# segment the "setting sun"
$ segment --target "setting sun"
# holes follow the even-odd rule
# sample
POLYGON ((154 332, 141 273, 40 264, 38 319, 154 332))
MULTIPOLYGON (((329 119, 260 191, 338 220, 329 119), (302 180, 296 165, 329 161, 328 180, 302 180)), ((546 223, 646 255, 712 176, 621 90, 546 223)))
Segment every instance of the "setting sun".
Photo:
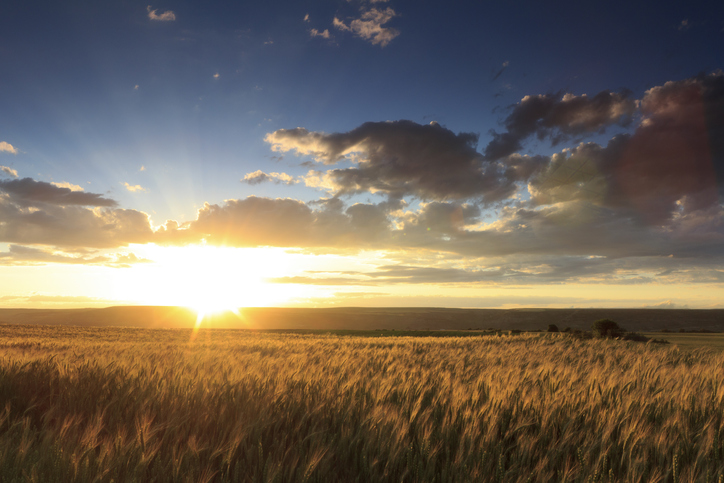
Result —
POLYGON ((190 307, 203 315, 242 307, 275 305, 286 301, 289 293, 275 288, 273 284, 266 283, 265 279, 286 269, 283 258, 275 255, 274 250, 254 249, 236 249, 208 246, 173 247, 148 247, 144 254, 154 261, 146 266, 133 267, 141 274, 128 274, 129 280, 122 276, 117 282, 117 296, 121 299, 149 305, 173 305, 190 307))

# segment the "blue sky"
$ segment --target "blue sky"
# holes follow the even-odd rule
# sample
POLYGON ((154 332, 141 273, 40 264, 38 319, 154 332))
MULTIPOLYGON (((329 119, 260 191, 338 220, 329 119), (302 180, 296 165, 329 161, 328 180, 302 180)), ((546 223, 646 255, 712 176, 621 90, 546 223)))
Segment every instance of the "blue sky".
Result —
MULTIPOLYGON (((326 285, 328 292, 299 298, 299 303, 325 303, 352 285, 361 294, 375 271, 376 296, 420 300, 419 281, 427 287, 466 288, 474 299, 475 290, 536 284, 547 294, 553 285, 580 292, 582 285, 610 286, 621 298, 623 284, 662 286, 661 303, 683 285, 707 286, 705 301, 676 300, 678 305, 714 306, 722 293, 722 143, 698 149, 699 118, 686 114, 694 103, 701 102, 710 139, 721 135, 724 5, 719 2, 582 3, 578 2, 476 2, 344 1, 315 2, 18 2, 4 7, 0 20, 0 141, 10 146, 0 151, 5 211, 0 211, 0 252, 4 277, 26 277, 30 266, 40 278, 69 264, 119 271, 111 262, 132 254, 150 264, 149 246, 180 247, 205 243, 246 249, 268 247, 347 256, 347 265, 371 249, 381 258, 363 271, 341 277, 314 273, 313 264, 275 280, 277 285, 326 285), (281 231, 290 222, 277 212, 285 198, 306 213, 311 211, 310 232, 296 238, 281 231), (544 179, 561 179, 554 156, 566 158, 589 174, 574 193, 544 179), (464 214, 465 224, 440 228, 437 238, 412 233, 425 219, 434 233, 432 209, 464 214), (79 188, 113 202, 100 205, 89 198, 58 202, 26 194, 79 188), (680 137, 659 162, 656 140, 671 122, 680 122, 680 137), (266 207, 280 226, 261 226, 250 215, 259 199, 279 200, 266 207), (72 223, 92 214, 116 235, 101 242, 97 232, 72 223), (404 280, 415 285, 391 294, 390 267, 417 270, 404 280), (350 223, 349 233, 324 232, 321 217, 333 212, 343 217, 331 224, 350 223), (585 237, 605 226, 619 234, 604 248, 585 237), (586 258, 608 263, 585 272, 570 267, 586 258), (521 240, 500 240, 513 227, 534 230, 521 240), (200 223, 204 203, 219 207, 209 225, 200 223), (593 206, 607 217, 579 219, 581 210, 593 206), (178 223, 183 234, 157 231, 168 219, 178 223), (541 267, 529 281, 521 282, 522 265, 541 267), (123 210, 136 221, 125 225, 112 210, 123 210), (50 220, 75 231, 77 238, 51 227, 50 220), (504 137, 508 142, 501 157, 492 154, 504 137), (649 197, 631 191, 634 186, 654 190, 649 197), (552 219, 566 230, 547 231, 552 219), (691 89, 701 94, 697 102, 685 96, 691 89), (661 273, 689 275, 663 281, 661 273), (45 214, 44 223, 23 215, 45 214), (501 278, 481 276, 498 268, 501 278), (562 236, 571 241, 566 250, 560 249, 562 236), (332 158, 337 141, 346 146, 332 158), (650 172, 658 163, 667 174, 650 172)), ((30 282, 21 289, 0 286, 12 298, 31 293, 84 296, 81 281, 73 293, 48 285, 34 290, 30 282)), ((658 303, 655 294, 627 299, 627 305, 658 303)), ((108 291, 97 300, 128 302, 108 291)))

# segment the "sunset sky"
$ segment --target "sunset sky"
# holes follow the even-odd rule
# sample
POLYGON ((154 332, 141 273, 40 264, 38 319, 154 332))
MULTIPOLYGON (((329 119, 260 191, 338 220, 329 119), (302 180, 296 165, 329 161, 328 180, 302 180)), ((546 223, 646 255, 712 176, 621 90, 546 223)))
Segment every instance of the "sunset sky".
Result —
POLYGON ((521 2, 424 2, 404 0, 345 0, 257 2, 40 2, 32 0, 5 4, 0 12, 0 307, 93 307, 122 304, 187 305, 208 309, 247 306, 634 307, 724 308, 724 23, 724 2, 521 2))

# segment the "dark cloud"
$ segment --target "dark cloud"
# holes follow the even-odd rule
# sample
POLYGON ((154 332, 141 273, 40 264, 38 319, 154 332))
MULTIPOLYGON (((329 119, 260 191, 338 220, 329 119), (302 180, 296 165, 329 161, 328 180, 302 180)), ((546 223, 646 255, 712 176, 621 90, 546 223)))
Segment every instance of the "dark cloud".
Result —
POLYGON ((153 233, 148 215, 135 210, 113 208, 117 203, 98 194, 75 191, 47 183, 25 178, 18 180, 0 181, 0 242, 12 243, 22 245, 45 245, 59 247, 78 247, 109 248, 125 246, 131 243, 144 243, 149 242, 153 233))
POLYGON ((619 93, 604 91, 592 97, 584 95, 578 96, 570 94, 553 94, 526 96, 515 106, 504 122, 507 131, 502 133, 491 132, 493 139, 486 147, 484 151, 486 159, 497 160, 521 150, 523 141, 534 134, 539 139, 549 138, 556 144, 572 136, 601 131, 612 124, 627 125, 631 120, 637 105, 626 91, 619 93))
POLYGON ((356 167, 329 170, 325 173, 316 172, 307 184, 328 188, 338 195, 371 192, 383 193, 394 199, 410 195, 425 200, 453 200, 480 198, 486 202, 500 201, 509 197, 517 190, 515 182, 523 180, 528 170, 521 171, 518 166, 486 162, 476 149, 478 136, 472 133, 454 133, 436 123, 421 125, 411 121, 402 120, 391 122, 368 122, 346 133, 327 134, 309 131, 303 128, 277 131, 266 136, 266 141, 272 144, 272 149, 279 152, 295 151, 301 155, 310 155, 323 164, 335 164, 347 158, 358 162, 356 167))
POLYGON ((8 180, 0 180, 0 192, 6 193, 12 202, 24 206, 33 206, 38 203, 65 206, 71 205, 112 207, 117 206, 117 201, 105 198, 99 194, 80 191, 73 191, 69 188, 61 187, 48 183, 27 178, 8 180))
POLYGON ((712 219, 721 219, 721 202, 724 191, 724 87, 724 74, 719 73, 671 83, 648 90, 640 103, 643 120, 632 135, 615 136, 605 148, 594 143, 583 144, 552 156, 546 168, 536 172, 528 183, 533 201, 539 205, 576 201, 592 202, 599 206, 618 211, 620 216, 637 218, 638 222, 653 225, 682 226, 696 219, 711 224, 712 219))
POLYGON ((209 244, 232 246, 269 246, 292 247, 320 246, 359 249, 388 234, 389 222, 384 205, 355 204, 345 209, 343 203, 339 199, 321 200, 314 204, 320 209, 314 209, 301 201, 289 199, 274 199, 251 196, 243 200, 227 200, 223 205, 207 204, 199 210, 196 220, 181 226, 174 222, 169 223, 156 233, 154 240, 165 244, 194 243, 204 239, 209 244))

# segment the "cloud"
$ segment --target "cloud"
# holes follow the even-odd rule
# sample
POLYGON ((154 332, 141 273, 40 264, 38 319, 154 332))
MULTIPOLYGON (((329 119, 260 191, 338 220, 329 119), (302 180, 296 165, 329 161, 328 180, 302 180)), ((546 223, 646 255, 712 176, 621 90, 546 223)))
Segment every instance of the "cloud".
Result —
POLYGON ((6 152, 12 154, 17 154, 18 150, 10 144, 4 141, 0 143, 0 152, 6 152))
POLYGON ((331 36, 328 29, 324 29, 326 30, 320 32, 316 29, 309 29, 310 37, 314 38, 315 37, 320 37, 326 39, 330 39, 331 36))
POLYGON ((309 18, 309 14, 306 14, 304 17, 303 21, 305 22, 309 22, 310 21, 309 18))
POLYGON ((125 253, 106 255, 99 255, 87 256, 83 254, 69 254, 58 249, 38 248, 16 245, 10 245, 7 252, 0 252, 0 265, 44 265, 49 263, 64 264, 97 265, 101 265, 116 268, 127 268, 134 264, 151 262, 150 260, 141 258, 132 253, 125 253))
POLYGON ((168 10, 160 14, 161 15, 156 14, 157 10, 148 5, 147 7, 148 17, 150 20, 159 21, 175 21, 176 17, 174 11, 168 10))
POLYGON ((401 33, 393 28, 386 28, 382 26, 397 16, 393 9, 388 7, 386 10, 380 10, 373 8, 363 12, 360 18, 352 20, 348 26, 336 16, 333 20, 333 26, 341 31, 348 31, 353 33, 359 37, 369 41, 374 45, 379 45, 384 48, 391 41, 401 33))
POLYGON ((86 206, 109 207, 117 206, 117 202, 111 199, 104 198, 101 194, 88 193, 80 191, 74 191, 67 187, 34 180, 30 178, 0 181, 0 193, 4 192, 9 198, 11 202, 24 206, 32 206, 36 203, 64 206, 75 205, 86 206))
POLYGON ((220 76, 220 75, 218 72, 216 73, 212 76, 214 79, 218 79, 220 76))
POLYGON ((378 238, 386 236, 389 228, 385 205, 354 204, 346 209, 339 199, 321 200, 315 203, 316 209, 298 200, 278 198, 274 199, 251 196, 242 200, 228 200, 221 205, 207 203, 199 210, 194 221, 181 225, 175 222, 168 223, 154 235, 154 242, 166 244, 198 243, 203 238, 208 244, 240 247, 261 246, 296 247, 339 247, 356 250, 362 247, 379 242, 378 238))
POLYGON ((404 120, 391 122, 368 122, 348 132, 329 134, 309 131, 303 128, 282 129, 269 134, 264 138, 277 153, 293 151, 301 155, 311 155, 316 161, 329 165, 345 160, 357 161, 357 167, 331 170, 321 176, 314 171, 309 182, 329 187, 336 195, 370 192, 386 193, 391 199, 410 195, 427 200, 463 199, 480 197, 485 202, 504 200, 512 195, 517 189, 515 184, 528 169, 521 166, 527 162, 537 163, 533 158, 518 158, 511 164, 487 162, 476 149, 478 136, 472 133, 454 133, 434 122, 427 125, 421 125, 411 121, 404 120))
POLYGON ((666 300, 658 303, 647 305, 643 305, 643 308, 666 309, 677 309, 688 308, 688 305, 680 305, 670 300, 666 300))
POLYGON ((586 95, 576 96, 572 94, 553 94, 526 96, 515 106, 504 122, 507 131, 503 133, 492 132, 493 139, 484 150, 485 158, 492 160, 500 159, 522 149, 522 141, 533 135, 541 140, 549 138, 555 145, 574 136, 603 131, 606 127, 616 124, 625 126, 630 123, 637 104, 627 91, 620 93, 604 91, 592 97, 586 95))
POLYGON ((494 81, 498 79, 503 73, 509 65, 509 61, 504 61, 506 62, 503 62, 502 66, 498 71, 493 77, 492 80, 494 81))
POLYGON ((260 170, 244 175, 246 176, 240 181, 250 185, 257 185, 266 182, 271 182, 278 184, 292 185, 298 182, 291 176, 285 173, 272 172, 267 174, 260 170))
POLYGON ((677 28, 680 31, 684 31, 688 30, 691 26, 691 25, 688 19, 685 19, 681 21, 677 28))
POLYGON ((131 192, 148 191, 140 185, 130 185, 129 183, 125 182, 123 184, 126 189, 127 190, 131 192))
POLYGON ((66 182, 51 182, 51 184, 57 187, 70 189, 72 191, 84 191, 84 190, 81 186, 73 184, 66 182))
POLYGON ((532 177, 528 187, 534 202, 540 206, 563 202, 585 201, 610 210, 615 210, 623 217, 632 217, 639 223, 682 228, 695 220, 700 231, 706 223, 717 224, 724 190, 724 74, 717 73, 671 83, 649 89, 639 103, 643 119, 633 134, 616 136, 604 147, 594 143, 584 143, 552 156, 547 166, 532 177))
POLYGON ((125 246, 131 243, 144 243, 149 242, 153 234, 148 215, 139 211, 116 208, 117 202, 94 193, 75 191, 49 183, 25 179, 0 181, 0 242, 22 245, 45 245, 57 247, 78 247, 109 248, 125 246))
POLYGON ((18 177, 18 175, 17 171, 9 167, 4 166, 0 166, 0 173, 16 178, 18 177))
POLYGON ((33 294, 29 295, 10 295, 0 297, 0 302, 14 301, 14 304, 21 303, 26 303, 35 304, 39 303, 68 304, 77 304, 82 307, 86 307, 90 304, 117 305, 117 301, 113 301, 97 298, 85 296, 63 296, 39 294, 33 294))

